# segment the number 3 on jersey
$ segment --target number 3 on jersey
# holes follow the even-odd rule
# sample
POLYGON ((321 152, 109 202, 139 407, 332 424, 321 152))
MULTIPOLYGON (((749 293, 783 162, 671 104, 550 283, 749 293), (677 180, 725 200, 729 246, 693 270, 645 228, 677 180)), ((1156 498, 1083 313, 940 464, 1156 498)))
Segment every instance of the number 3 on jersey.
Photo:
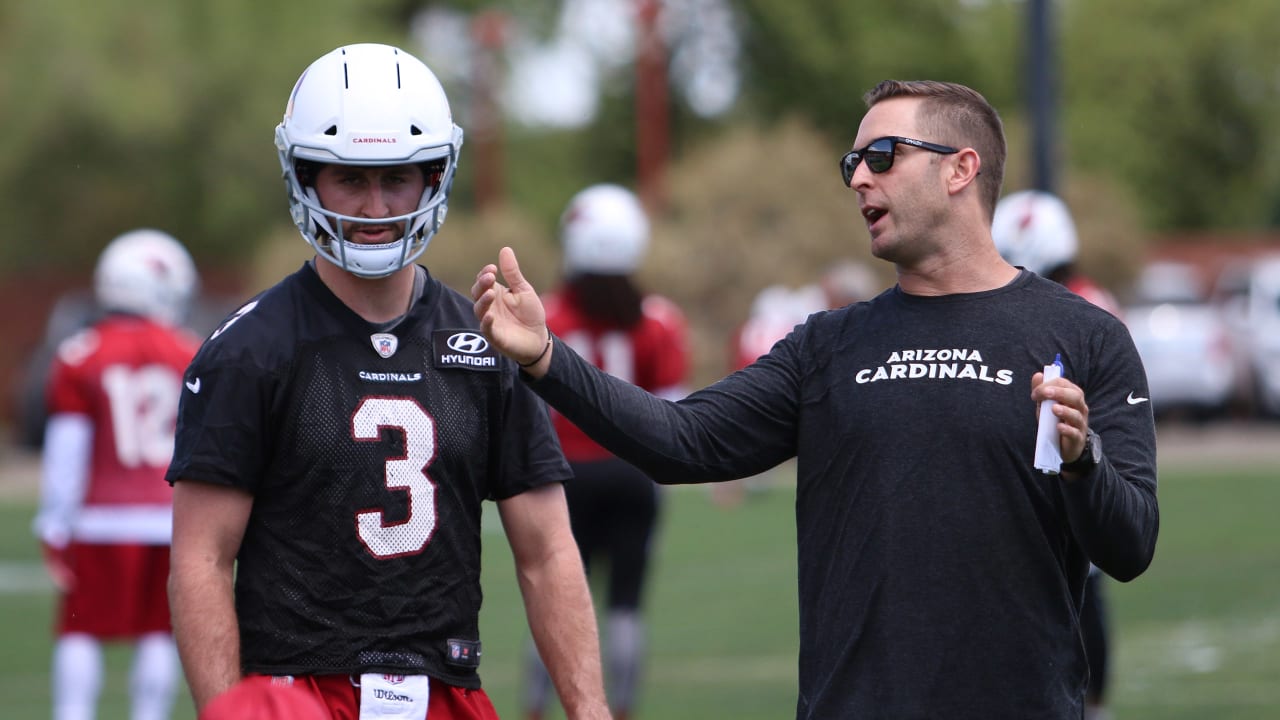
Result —
POLYGON ((356 514, 358 537, 371 554, 380 558, 391 558, 419 553, 432 537, 436 524, 435 485, 426 474, 426 468, 436 456, 434 422, 417 402, 409 398, 372 397, 363 399, 352 418, 352 435, 356 441, 378 441, 383 428, 397 429, 404 435, 404 457, 389 458, 384 465, 386 487, 390 489, 402 489, 408 492, 408 519, 387 526, 382 510, 367 510, 356 514))

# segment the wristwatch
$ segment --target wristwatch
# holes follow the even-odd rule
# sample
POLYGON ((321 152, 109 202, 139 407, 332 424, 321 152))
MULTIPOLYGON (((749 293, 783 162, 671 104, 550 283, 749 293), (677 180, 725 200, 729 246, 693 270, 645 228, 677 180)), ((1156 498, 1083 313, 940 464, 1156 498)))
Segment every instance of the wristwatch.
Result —
POLYGON ((1087 431, 1082 454, 1074 461, 1061 463, 1060 471, 1076 474, 1086 474, 1093 470, 1102 460, 1102 446, 1100 437, 1091 429, 1087 431))

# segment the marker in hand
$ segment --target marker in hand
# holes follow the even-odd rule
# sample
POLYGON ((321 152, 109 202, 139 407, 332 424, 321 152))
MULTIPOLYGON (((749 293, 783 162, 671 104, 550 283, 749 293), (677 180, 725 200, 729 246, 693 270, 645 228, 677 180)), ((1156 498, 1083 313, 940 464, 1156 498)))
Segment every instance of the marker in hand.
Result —
MULTIPOLYGON (((1057 427, 1058 419, 1052 411, 1055 401, 1047 398, 1040 403, 1034 463, 1035 468, 1046 474, 1059 474, 1062 460, 1057 427)), ((1062 376, 1063 367, 1060 354, 1056 354, 1053 363, 1045 366, 1043 370, 1043 381, 1047 382, 1062 376)))

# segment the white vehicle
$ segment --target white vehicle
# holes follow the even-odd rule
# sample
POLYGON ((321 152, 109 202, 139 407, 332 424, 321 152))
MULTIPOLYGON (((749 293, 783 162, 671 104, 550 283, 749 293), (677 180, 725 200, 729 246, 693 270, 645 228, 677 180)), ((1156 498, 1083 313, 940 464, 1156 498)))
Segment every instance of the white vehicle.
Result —
POLYGON ((1197 419, 1226 414, 1241 396, 1244 385, 1240 361, 1230 329, 1219 307, 1205 300, 1204 283, 1196 267, 1186 263, 1166 261, 1150 264, 1139 276, 1132 303, 1124 308, 1123 315, 1147 372, 1153 412, 1160 418, 1187 412, 1197 419))
POLYGON ((1253 399, 1259 412, 1274 417, 1280 417, 1280 255, 1272 255, 1248 261, 1227 269, 1218 289, 1224 294, 1223 307, 1238 344, 1243 348, 1243 355, 1252 385, 1253 399))

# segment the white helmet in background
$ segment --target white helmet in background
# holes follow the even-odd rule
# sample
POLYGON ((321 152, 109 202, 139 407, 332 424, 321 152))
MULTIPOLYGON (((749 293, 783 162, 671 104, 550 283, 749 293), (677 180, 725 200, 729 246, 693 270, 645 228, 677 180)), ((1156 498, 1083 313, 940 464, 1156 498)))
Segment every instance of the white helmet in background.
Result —
POLYGON ((171 325, 177 325, 184 319, 198 286, 198 278, 193 260, 183 245, 167 233, 153 229, 137 229, 118 236, 109 243, 98 259, 94 275, 94 289, 97 302, 104 310, 130 313, 150 318, 171 325))
POLYGON ((1074 260, 1078 250, 1078 241, 1075 226, 1068 209, 1063 201, 1052 194, 1035 190, 1027 190, 1010 194, 1001 199, 995 209, 992 227, 992 232, 997 250, 1009 263, 1042 275, 1074 260))
POLYGON ((624 275, 632 273, 638 268, 647 250, 649 237, 649 222, 643 206, 632 192, 618 185, 610 184, 598 184, 584 189, 574 196, 561 216, 561 238, 563 246, 565 271, 569 276, 583 274, 624 275))
POLYGON ((380 44, 358 44, 337 48, 312 63, 299 78, 291 94, 281 123, 276 128, 275 140, 287 188, 292 218, 306 240, 320 255, 353 274, 369 278, 387 276, 415 261, 445 220, 448 199, 463 138, 463 130, 454 124, 446 95, 435 75, 419 60, 397 48, 380 44), (343 215, 322 208, 315 192, 312 163, 372 166, 423 164, 428 184, 416 210, 404 216, 376 219, 377 224, 404 222, 405 237, 389 243, 374 245, 355 244, 343 238, 342 223, 371 223, 370 219, 343 215))
POLYGON ((857 302, 866 301, 876 296, 880 288, 878 281, 872 270, 863 263, 851 260, 842 260, 831 265, 822 275, 820 285, 824 293, 824 300, 827 307, 833 309, 857 302))

